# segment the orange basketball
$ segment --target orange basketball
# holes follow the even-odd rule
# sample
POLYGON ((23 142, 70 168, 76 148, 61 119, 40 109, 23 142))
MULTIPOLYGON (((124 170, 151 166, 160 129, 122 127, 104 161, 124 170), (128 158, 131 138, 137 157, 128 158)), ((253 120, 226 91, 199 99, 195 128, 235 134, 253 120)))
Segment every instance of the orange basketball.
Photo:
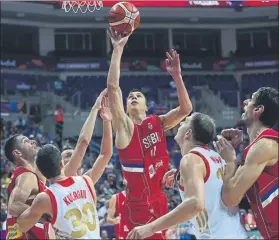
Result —
POLYGON ((140 20, 140 14, 138 9, 132 4, 128 2, 119 2, 112 7, 109 13, 109 23, 111 27, 111 28, 120 33, 128 34, 133 31, 139 26, 140 20))

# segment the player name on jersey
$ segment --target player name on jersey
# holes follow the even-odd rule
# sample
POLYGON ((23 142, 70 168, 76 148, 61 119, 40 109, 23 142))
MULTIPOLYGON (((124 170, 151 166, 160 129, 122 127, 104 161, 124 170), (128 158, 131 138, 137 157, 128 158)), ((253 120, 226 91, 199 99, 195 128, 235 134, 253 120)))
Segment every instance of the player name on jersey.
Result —
POLYGON ((67 206, 71 204, 73 202, 79 199, 83 199, 81 198, 85 199, 87 198, 86 194, 86 190, 78 190, 76 191, 75 191, 69 194, 65 197, 63 199, 67 206))

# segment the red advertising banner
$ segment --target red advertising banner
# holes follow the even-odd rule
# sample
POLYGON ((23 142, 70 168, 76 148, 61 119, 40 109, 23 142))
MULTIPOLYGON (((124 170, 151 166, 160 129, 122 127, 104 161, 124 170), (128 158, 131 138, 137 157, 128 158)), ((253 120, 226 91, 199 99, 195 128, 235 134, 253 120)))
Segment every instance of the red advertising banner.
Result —
MULTIPOLYGON (((208 1, 203 0, 197 1, 192 0, 184 1, 172 1, 152 0, 154 1, 144 0, 139 1, 137 0, 130 0, 128 1, 139 7, 236 7, 240 6, 247 7, 273 6, 277 6, 279 5, 279 1, 277 0, 265 1, 252 1, 248 0, 240 1, 235 1, 237 0, 231 1, 222 0, 208 1)), ((109 7, 121 1, 108 1, 104 0, 103 5, 109 7)), ((58 3, 62 6, 62 1, 42 1, 42 3, 46 3, 53 4, 58 3)))

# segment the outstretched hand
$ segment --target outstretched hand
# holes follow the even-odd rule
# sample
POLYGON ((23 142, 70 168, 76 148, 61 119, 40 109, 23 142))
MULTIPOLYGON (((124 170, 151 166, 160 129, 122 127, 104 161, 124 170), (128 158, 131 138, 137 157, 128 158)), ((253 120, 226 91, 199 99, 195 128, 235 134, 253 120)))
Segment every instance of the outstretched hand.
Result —
POLYGON ((102 105, 100 112, 100 115, 104 122, 105 121, 111 121, 112 119, 112 115, 110 110, 108 97, 104 96, 106 97, 103 98, 102 105))
POLYGON ((115 31, 111 28, 110 27, 108 31, 107 32, 107 33, 111 40, 112 44, 114 48, 117 47, 119 47, 124 48, 124 47, 127 42, 129 38, 132 33, 132 32, 126 36, 124 36, 124 34, 119 33, 115 31))
POLYGON ((95 108, 99 110, 102 108, 102 103, 104 98, 107 93, 107 88, 103 90, 100 94, 96 100, 95 104, 94 104, 93 108, 95 108))
POLYGON ((167 59, 165 60, 166 66, 167 71, 174 77, 175 76, 177 76, 181 74, 180 60, 180 56, 179 55, 176 51, 177 50, 172 49, 171 54, 167 52, 166 53, 167 59))

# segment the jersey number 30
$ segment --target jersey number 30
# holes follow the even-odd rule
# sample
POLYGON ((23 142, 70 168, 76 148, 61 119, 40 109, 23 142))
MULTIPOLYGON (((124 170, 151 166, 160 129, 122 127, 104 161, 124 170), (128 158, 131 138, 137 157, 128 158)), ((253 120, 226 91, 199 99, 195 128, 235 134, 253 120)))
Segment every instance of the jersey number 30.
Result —
POLYGON ((94 207, 88 202, 84 204, 82 208, 82 213, 79 209, 75 208, 68 211, 64 216, 68 221, 73 215, 76 219, 72 221, 72 225, 74 228, 78 227, 81 229, 78 231, 73 231, 71 232, 71 236, 74 238, 80 238, 84 236, 86 233, 88 228, 90 232, 91 231, 94 231, 96 228, 95 214, 94 207), (89 219, 87 218, 88 210, 90 211, 90 215, 92 215, 93 221, 93 223, 90 223, 89 219))

